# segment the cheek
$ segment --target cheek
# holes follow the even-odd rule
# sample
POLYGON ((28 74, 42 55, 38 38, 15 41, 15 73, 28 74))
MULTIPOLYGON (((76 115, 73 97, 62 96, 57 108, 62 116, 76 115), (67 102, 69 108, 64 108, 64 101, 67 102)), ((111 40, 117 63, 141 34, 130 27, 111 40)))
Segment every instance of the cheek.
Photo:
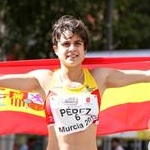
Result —
POLYGON ((58 52, 58 57, 61 58, 65 57, 66 53, 66 51, 61 50, 59 51, 58 52))
POLYGON ((86 54, 85 50, 83 49, 84 50, 80 51, 80 53, 82 56, 86 54))
POLYGON ((85 56, 85 51, 80 51, 79 54, 80 52, 79 56, 82 62, 84 60, 85 56))

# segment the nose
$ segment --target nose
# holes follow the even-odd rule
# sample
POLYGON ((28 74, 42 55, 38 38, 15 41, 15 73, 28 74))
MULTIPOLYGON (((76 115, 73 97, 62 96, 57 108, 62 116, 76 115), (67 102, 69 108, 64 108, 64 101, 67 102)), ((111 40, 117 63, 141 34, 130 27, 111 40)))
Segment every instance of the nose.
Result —
POLYGON ((76 48, 74 44, 70 44, 69 51, 75 51, 76 48))

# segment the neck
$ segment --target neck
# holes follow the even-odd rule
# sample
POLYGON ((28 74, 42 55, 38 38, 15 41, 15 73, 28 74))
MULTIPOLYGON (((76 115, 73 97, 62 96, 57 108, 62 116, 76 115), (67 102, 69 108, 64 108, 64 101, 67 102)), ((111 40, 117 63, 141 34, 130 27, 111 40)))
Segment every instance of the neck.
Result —
POLYGON ((60 73, 62 80, 66 80, 74 82, 82 82, 83 76, 83 71, 82 66, 77 66, 79 67, 70 67, 72 68, 61 67, 60 72, 60 73))

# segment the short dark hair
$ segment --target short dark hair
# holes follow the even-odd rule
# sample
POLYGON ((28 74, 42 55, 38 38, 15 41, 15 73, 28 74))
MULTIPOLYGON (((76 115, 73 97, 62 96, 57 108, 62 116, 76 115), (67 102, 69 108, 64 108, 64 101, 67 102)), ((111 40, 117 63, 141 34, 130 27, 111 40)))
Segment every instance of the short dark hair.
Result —
POLYGON ((88 33, 87 29, 85 25, 82 21, 77 19, 72 16, 68 15, 65 15, 61 17, 53 26, 52 39, 53 45, 56 45, 57 47, 57 42, 58 42, 62 34, 64 34, 64 32, 69 30, 70 31, 74 34, 76 34, 80 36, 80 37, 84 42, 85 49, 87 49, 89 45, 89 40, 88 33))

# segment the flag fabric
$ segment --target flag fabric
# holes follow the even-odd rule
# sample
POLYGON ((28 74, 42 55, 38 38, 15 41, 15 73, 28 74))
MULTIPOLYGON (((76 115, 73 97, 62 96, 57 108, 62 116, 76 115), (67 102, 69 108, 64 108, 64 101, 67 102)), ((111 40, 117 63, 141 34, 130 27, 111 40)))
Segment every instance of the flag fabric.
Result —
MULTIPOLYGON (((124 87, 107 89, 102 98, 101 106, 100 111, 99 118, 99 122, 97 130, 97 135, 103 135, 121 132, 126 131, 132 131, 139 130, 148 129, 150 118, 150 92, 148 91, 150 88, 150 83, 139 83, 124 87)), ((14 89, 5 88, 1 87, 0 90, 0 135, 6 134, 19 133, 37 134, 42 135, 47 135, 47 129, 44 108, 44 104, 38 93, 29 91, 22 91, 14 89)), ((89 68, 89 69, 97 67, 109 67, 119 69, 131 69, 146 70, 150 69, 150 57, 123 57, 119 58, 86 58, 84 62, 83 61, 83 66, 89 68)), ((28 72, 32 70, 41 69, 48 69, 52 70, 58 68, 60 64, 58 59, 43 59, 39 60, 30 60, 16 61, 0 62, 0 74, 11 74, 24 73, 28 72)))

